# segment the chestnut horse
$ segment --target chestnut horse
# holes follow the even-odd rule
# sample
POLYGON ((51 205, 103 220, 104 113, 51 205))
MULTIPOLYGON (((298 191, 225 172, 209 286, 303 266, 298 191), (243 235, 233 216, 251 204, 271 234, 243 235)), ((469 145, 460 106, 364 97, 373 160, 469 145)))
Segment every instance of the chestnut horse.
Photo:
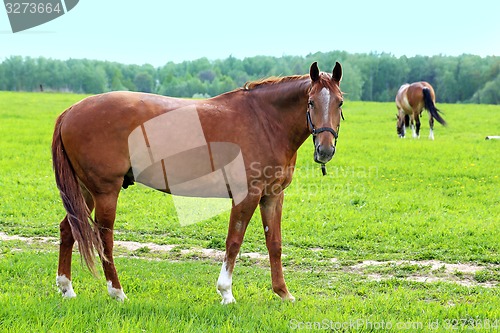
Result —
MULTIPOLYGON (((205 100, 190 100, 133 92, 111 92, 86 98, 67 109, 57 118, 52 145, 52 153, 56 182, 67 214, 60 224, 60 250, 56 283, 65 298, 76 297, 71 281, 71 261, 73 244, 76 240, 82 259, 91 271, 95 272, 95 250, 101 259, 110 297, 120 300, 126 299, 117 274, 113 258, 113 230, 116 213, 117 200, 121 187, 126 187, 136 181, 129 144, 131 133, 150 120, 188 108, 196 111, 206 142, 232 143, 241 149, 248 193, 237 201, 233 197, 224 258, 217 284, 217 290, 224 304, 235 302, 232 292, 232 274, 247 226, 258 205, 260 210, 270 262, 273 291, 284 300, 294 300, 285 283, 282 267, 281 219, 284 190, 291 182, 299 147, 312 133, 315 145, 314 160, 324 165, 333 157, 341 118, 342 94, 339 86, 342 74, 341 65, 337 62, 331 74, 319 71, 317 63, 312 63, 309 75, 274 78, 248 83, 242 88, 205 100)), ((182 132, 173 142, 164 142, 165 146, 172 147, 195 139, 190 129, 178 126, 182 132)), ((167 184, 161 191, 172 193, 167 184)), ((172 128, 178 124, 167 124, 172 128)))
POLYGON ((435 105, 435 95, 434 90, 430 84, 424 81, 409 84, 405 84, 400 87, 396 96, 395 100, 398 111, 397 118, 397 132, 400 138, 405 138, 405 128, 411 126, 414 138, 420 136, 420 119, 419 119, 424 108, 428 110, 429 114, 429 120, 430 130, 429 139, 434 140, 433 127, 435 118, 441 125, 446 125, 445 120, 440 116, 439 111, 435 105))

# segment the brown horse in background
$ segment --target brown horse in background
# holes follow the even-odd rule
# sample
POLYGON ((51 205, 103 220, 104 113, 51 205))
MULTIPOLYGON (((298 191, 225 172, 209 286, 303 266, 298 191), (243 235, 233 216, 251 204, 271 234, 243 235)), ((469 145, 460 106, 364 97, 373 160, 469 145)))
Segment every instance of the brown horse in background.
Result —
POLYGON ((435 119, 443 125, 446 125, 445 120, 440 116, 439 111, 435 105, 435 95, 434 90, 430 84, 424 81, 409 84, 405 84, 400 87, 396 96, 395 100, 398 111, 397 118, 397 132, 400 138, 405 137, 405 133, 406 127, 411 126, 414 138, 420 136, 420 119, 419 119, 424 108, 428 110, 429 114, 429 120, 430 130, 429 139, 434 140, 433 128, 435 119))
MULTIPOLYGON (((100 255, 110 296, 119 300, 126 298, 118 278, 113 259, 113 233, 118 195, 122 188, 140 181, 134 171, 129 145, 131 133, 138 129, 144 131, 144 124, 153 119, 172 114, 197 115, 206 142, 229 143, 240 148, 244 163, 244 177, 249 192, 237 201, 231 196, 233 200, 226 242, 226 251, 216 289, 222 297, 222 304, 235 302, 232 292, 232 274, 247 226, 257 206, 260 207, 267 248, 269 253, 273 291, 284 300, 294 300, 285 283, 282 267, 281 215, 285 189, 291 182, 299 146, 312 134, 315 146, 314 161, 325 164, 333 157, 341 118, 342 95, 339 86, 343 70, 337 62, 331 74, 320 72, 316 63, 312 63, 309 75, 274 78, 248 84, 244 87, 206 100, 181 99, 134 92, 113 92, 89 97, 75 104, 62 113, 56 122, 52 145, 53 164, 56 180, 67 215, 60 224, 60 242, 59 262, 56 282, 63 296, 70 298, 76 296, 71 283, 71 261, 73 244, 77 240, 80 253, 88 268, 94 271, 95 251, 100 255), (90 216, 95 209, 95 218, 90 216)), ((172 141, 164 142, 164 147, 170 148, 194 141, 194 131, 177 124, 166 124, 181 131, 172 141)), ((172 193, 168 171, 162 159, 160 165, 160 176, 165 175, 161 191, 172 193)), ((226 169, 225 177, 228 187, 230 182, 226 169)), ((147 149, 151 155, 150 142, 146 142, 147 149)), ((217 169, 213 159, 210 164, 217 169)))

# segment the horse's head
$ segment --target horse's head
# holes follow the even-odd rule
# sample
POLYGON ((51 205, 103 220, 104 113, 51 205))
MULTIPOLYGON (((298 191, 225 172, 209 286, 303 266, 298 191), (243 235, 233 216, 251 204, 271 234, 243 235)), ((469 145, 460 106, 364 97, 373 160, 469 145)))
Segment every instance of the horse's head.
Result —
POLYGON ((396 114, 397 122, 397 133, 400 138, 405 136, 404 125, 404 116, 398 113, 396 114))
POLYGON ((340 124, 342 109, 343 97, 339 86, 342 75, 342 70, 341 65, 337 62, 331 74, 320 72, 315 61, 310 68, 311 87, 309 94, 307 117, 309 127, 313 136, 315 149, 314 152, 314 158, 315 162, 324 164, 331 160, 335 152, 340 124))
POLYGON ((402 112, 398 112, 396 115, 397 119, 397 133, 400 138, 404 138, 405 136, 405 127, 409 127, 410 123, 410 120, 409 115, 403 114, 402 112))

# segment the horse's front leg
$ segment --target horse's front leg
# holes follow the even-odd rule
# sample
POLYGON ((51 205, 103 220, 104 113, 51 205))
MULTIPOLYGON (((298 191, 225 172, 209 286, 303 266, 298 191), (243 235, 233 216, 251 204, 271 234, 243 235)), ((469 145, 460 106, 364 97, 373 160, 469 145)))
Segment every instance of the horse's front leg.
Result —
POLYGON ((232 274, 234 269, 236 257, 240 250, 241 245, 243 241, 244 235, 249 222, 257 206, 260 196, 254 196, 248 194, 247 198, 237 205, 232 208, 226 241, 226 251, 225 256, 219 277, 217 283, 217 291, 222 297, 221 303, 224 304, 234 303, 235 299, 232 293, 232 274))
POLYGON ((288 290, 284 279, 281 259, 282 251, 281 224, 282 208, 284 193, 283 190, 280 194, 263 197, 260 202, 260 207, 262 219, 266 240, 266 245, 268 249, 271 269, 272 285, 273 291, 277 294, 284 300, 294 301, 295 299, 288 290))
POLYGON ((418 136, 418 131, 420 126, 419 122, 419 118, 418 113, 413 112, 413 114, 410 118, 410 125, 412 132, 412 136, 413 138, 417 138, 418 136))

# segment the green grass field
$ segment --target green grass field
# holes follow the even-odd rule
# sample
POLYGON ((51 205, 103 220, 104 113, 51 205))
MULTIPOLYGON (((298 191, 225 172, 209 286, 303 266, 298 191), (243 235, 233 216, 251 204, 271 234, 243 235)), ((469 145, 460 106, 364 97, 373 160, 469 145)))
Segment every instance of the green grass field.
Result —
MULTIPOLYGON (((312 145, 309 139, 301 149, 293 183, 286 192, 283 216, 283 260, 288 287, 297 299, 296 303, 283 303, 272 291, 268 263, 265 259, 242 256, 238 259, 233 281, 233 289, 237 304, 221 306, 214 287, 220 268, 220 260, 203 254, 202 249, 223 250, 229 213, 225 213, 208 221, 182 227, 177 219, 171 197, 141 186, 132 186, 120 194, 115 240, 176 245, 171 251, 157 251, 147 246, 132 250, 118 246, 116 264, 128 301, 120 303, 108 298, 104 277, 94 278, 81 265, 75 252, 73 282, 78 298, 63 300, 55 288, 58 245, 52 238, 48 241, 39 237, 58 237, 58 225, 64 214, 51 168, 50 144, 55 117, 84 95, 0 92, 0 235, 22 236, 28 239, 0 239, 0 332, 276 332, 321 330, 341 332, 433 332, 462 331, 495 332, 500 330, 500 140, 485 140, 486 135, 500 135, 500 106, 438 104, 450 126, 435 125, 435 141, 428 140, 428 117, 423 115, 421 139, 397 139, 394 103, 346 102, 336 155, 328 165, 328 175, 324 177, 312 158, 312 145), (467 264, 475 270, 447 270, 445 265, 467 264)), ((267 254, 259 213, 251 220, 241 252, 267 254)))

